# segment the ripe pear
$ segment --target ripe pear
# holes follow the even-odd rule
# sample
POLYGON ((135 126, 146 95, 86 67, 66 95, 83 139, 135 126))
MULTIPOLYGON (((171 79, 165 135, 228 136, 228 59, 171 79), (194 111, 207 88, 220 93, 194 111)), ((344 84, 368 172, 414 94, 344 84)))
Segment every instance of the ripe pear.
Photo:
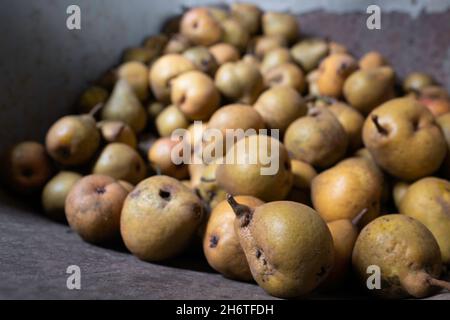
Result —
POLYGON ((98 105, 98 104, 105 103, 108 98, 109 94, 107 90, 99 86, 91 86, 83 92, 79 100, 78 109, 80 113, 88 113, 98 105))
POLYGON ((400 213, 411 217, 421 222, 431 231, 438 243, 440 248, 443 263, 450 266, 450 216, 449 212, 450 204, 450 183, 448 180, 432 177, 427 177, 417 181, 409 186, 400 204, 400 213))
POLYGON ((108 176, 100 175, 89 175, 77 181, 68 194, 65 203, 65 211, 67 220, 71 228, 79 234, 85 241, 97 244, 106 244, 118 240, 120 236, 120 217, 123 204, 128 192, 119 182, 108 176))
POLYGON ((253 35, 257 33, 260 29, 261 25, 261 21, 262 11, 256 5, 248 3, 231 3, 231 15, 240 22, 249 33, 253 35))
POLYGON ((82 177, 81 175, 75 172, 66 171, 62 171, 54 176, 45 186, 42 193, 42 204, 45 214, 49 217, 55 220, 60 221, 65 220, 65 201, 67 196, 71 189, 82 177))
POLYGON ((288 48, 280 47, 279 48, 275 48, 271 50, 265 54, 261 63, 260 70, 261 68, 261 73, 264 74, 270 70, 271 69, 282 64, 287 63, 293 62, 291 54, 288 48))
POLYGON ((362 146, 362 130, 364 123, 364 118, 361 113, 356 110, 348 105, 344 103, 340 102, 336 102, 329 106, 329 110, 333 113, 340 123, 344 129, 347 134, 349 142, 349 150, 356 150, 362 146))
POLYGON ((263 79, 261 74, 257 68, 252 64, 241 61, 236 62, 231 62, 223 64, 218 70, 215 76, 215 85, 225 97, 236 102, 246 104, 253 104, 263 89, 263 79))
POLYGON ((447 152, 447 148, 443 134, 437 125, 432 114, 413 98, 406 97, 390 100, 377 108, 367 117, 363 129, 363 140, 365 145, 378 165, 392 175, 402 180, 411 181, 431 174, 439 168, 447 152))
POLYGON ((147 112, 150 119, 153 120, 163 111, 166 106, 162 103, 157 101, 153 101, 149 103, 147 107, 147 112))
POLYGON ((137 62, 145 64, 149 64, 150 63, 156 58, 157 58, 159 54, 157 50, 151 49, 144 47, 133 47, 125 50, 123 54, 122 60, 124 63, 133 62, 137 62))
POLYGON ((286 40, 286 41, 291 43, 297 39, 299 35, 300 31, 300 26, 295 16, 290 14, 277 12, 265 12, 262 17, 262 27, 264 35, 269 36, 277 36, 286 40))
POLYGON ((419 91, 428 86, 430 86, 434 84, 434 82, 433 78, 429 75, 425 73, 419 72, 413 72, 409 74, 408 74, 404 80, 403 83, 403 88, 405 92, 415 91, 419 91))
POLYGON ((388 64, 388 63, 384 57, 379 52, 375 51, 371 51, 367 53, 359 60, 359 66, 361 70, 365 70, 369 69, 376 68, 389 65, 388 64))
POLYGON ((147 176, 147 168, 142 158, 136 150, 125 144, 121 143, 110 143, 103 149, 96 162, 93 168, 93 173, 96 174, 106 175, 114 178, 118 180, 124 180, 130 183, 136 184, 147 176))
POLYGON ((421 89, 419 93, 417 98, 419 101, 421 103, 430 110, 432 114, 436 117, 443 115, 450 112, 450 97, 445 89, 439 86, 432 85, 421 89))
POLYGON ((50 160, 43 145, 37 142, 31 141, 26 141, 17 144, 7 150, 6 154, 3 157, 1 174, 7 188, 23 194, 29 194, 41 189, 50 178, 53 170, 50 160))
POLYGON ((102 109, 101 116, 102 120, 115 120, 124 122, 128 125, 137 133, 143 132, 147 122, 147 114, 139 100, 136 96, 132 88, 125 79, 119 79, 116 84, 110 97, 102 109))
POLYGON ((160 55, 165 46, 168 42, 169 41, 169 37, 167 35, 163 34, 157 34, 149 37, 145 39, 142 46, 152 51, 156 51, 158 56, 159 55, 160 55))
POLYGON ((210 52, 217 62, 218 66, 220 66, 228 62, 235 62, 239 60, 240 58, 240 54, 238 50, 233 46, 227 43, 218 43, 208 48, 210 52))
POLYGON ((346 53, 332 53, 322 61, 319 66, 319 73, 317 77, 317 85, 321 96, 322 95, 337 98, 342 97, 344 84, 346 80, 357 68, 357 62, 353 57, 346 53))
POLYGON ((184 163, 180 164, 175 164, 172 160, 172 156, 171 154, 174 147, 178 145, 179 141, 173 140, 169 137, 164 137, 155 141, 154 143, 148 151, 148 159, 151 165, 156 172, 173 177, 179 180, 184 179, 188 177, 188 168, 184 163))
POLYGON ((346 79, 343 89, 344 96, 351 106, 364 114, 370 113, 373 109, 389 99, 393 97, 395 76, 393 69, 389 67, 379 67, 377 68, 364 69, 355 72, 346 79))
POLYGON ((223 163, 218 166, 216 173, 218 184, 228 192, 234 195, 250 195, 258 198, 264 201, 271 201, 283 199, 287 196, 292 186, 292 174, 290 170, 290 160, 287 152, 283 144, 276 139, 265 135, 251 135, 243 138, 235 143, 229 150, 223 163))
POLYGON ((291 87, 296 90, 300 93, 304 93, 306 86, 306 80, 302 70, 296 65, 292 63, 284 63, 279 65, 272 68, 264 73, 264 82, 267 87, 283 86, 287 86, 291 87))
POLYGON ((210 117, 219 106, 220 102, 220 94, 214 84, 213 80, 207 75, 199 71, 188 71, 179 76, 172 81, 171 98, 172 103, 177 106, 186 117, 191 120, 208 120, 210 117))
POLYGON ((262 59, 266 53, 276 48, 287 47, 287 41, 279 36, 258 36, 253 38, 250 42, 249 47, 249 52, 254 54, 258 58, 262 59))
POLYGON ((230 195, 228 201, 236 214, 235 229, 251 270, 254 280, 267 292, 271 295, 282 298, 295 298, 308 294, 313 290, 325 279, 332 267, 334 261, 333 240, 326 224, 314 210, 307 206, 292 201, 276 201, 261 205, 254 209, 239 203, 230 195))
POLYGON ((411 296, 421 298, 428 296, 436 292, 439 287, 450 288, 450 284, 438 279, 442 270, 442 262, 438 244, 432 234, 422 223, 408 216, 397 214, 390 214, 378 218, 366 226, 361 232, 357 239, 353 252, 352 260, 354 269, 359 277, 362 286, 366 287, 370 275, 368 266, 377 266, 381 272, 381 288, 370 291, 383 298, 403 298, 411 296))
POLYGON ((149 76, 148 78, 149 71, 148 67, 143 63, 135 61, 123 63, 117 70, 117 75, 119 79, 123 79, 127 81, 134 91, 136 95, 141 101, 145 101, 149 95, 149 76))
POLYGON ((140 259, 147 261, 160 261, 174 257, 187 247, 195 235, 204 218, 204 214, 201 201, 190 189, 181 182, 173 178, 165 176, 153 176, 139 183, 126 199, 122 210, 120 226, 122 237, 127 248, 140 259))
POLYGON ((169 40, 165 47, 163 52, 165 55, 170 54, 181 54, 185 51, 189 49, 193 45, 192 43, 186 35, 181 34, 177 33, 177 34, 172 35, 169 40))
POLYGON ((328 45, 326 41, 318 38, 309 38, 299 42, 291 48, 291 54, 295 62, 299 64, 305 72, 309 72, 318 67, 319 64, 322 59, 325 58, 329 51, 328 45))
POLYGON ((155 121, 155 125, 158 132, 161 137, 167 137, 171 135, 175 129, 183 129, 188 128, 190 122, 176 105, 171 105, 162 110, 161 112, 157 117, 155 121))
POLYGON ((450 113, 448 113, 443 115, 436 118, 436 121, 442 132, 446 141, 447 147, 447 154, 441 166, 441 174, 444 178, 449 179, 450 179, 450 113))
POLYGON ((290 124, 285 133, 284 142, 288 151, 292 154, 295 159, 302 160, 320 168, 325 168, 331 166, 342 158, 346 152, 348 144, 348 137, 344 129, 332 112, 323 107, 316 106, 309 110, 308 115, 300 118, 290 124))
POLYGON ((262 93, 255 103, 254 107, 259 114, 261 115, 268 128, 273 129, 278 129, 283 133, 292 122, 307 114, 307 109, 306 104, 299 93, 294 89, 288 86, 277 86, 262 93))
POLYGON ((183 56, 190 60, 195 66, 199 70, 213 77, 217 70, 218 64, 214 56, 207 47, 199 46, 189 48, 189 49, 183 52, 183 56))
POLYGON ((226 199, 226 191, 218 184, 216 176, 217 166, 218 168, 218 160, 204 166, 201 172, 200 180, 196 188, 200 197, 205 203, 208 209, 212 210, 222 201, 226 199))
POLYGON ((197 45, 209 46, 214 44, 218 42, 222 37, 223 31, 219 22, 213 16, 208 8, 201 7, 197 7, 189 10, 184 14, 180 24, 180 30, 182 34, 188 37, 190 41, 197 45))
POLYGON ((171 91, 170 88, 171 84, 171 80, 175 78, 182 73, 196 69, 195 65, 187 58, 179 54, 166 54, 155 61, 151 68, 149 76, 152 91, 157 100, 164 103, 169 103, 171 91))
POLYGON ((72 166, 76 166, 85 164, 93 157, 99 146, 100 142, 100 135, 96 127, 95 119, 90 115, 73 115, 63 117, 53 124, 46 134, 46 148, 48 153, 54 160, 63 165, 72 166))
POLYGON ((243 51, 247 46, 250 39, 250 35, 248 31, 245 27, 238 19, 232 17, 225 20, 221 23, 222 31, 223 29, 222 41, 230 44, 236 47, 238 50, 243 51))
POLYGON ((103 140, 107 143, 117 142, 124 143, 135 149, 137 146, 137 138, 135 132, 125 123, 121 121, 106 120, 98 123, 97 126, 100 130, 103 140))
POLYGON ((335 166, 319 174, 313 179, 311 189, 311 194, 314 207, 324 220, 328 222, 343 219, 351 220, 364 210, 367 211, 363 217, 362 224, 366 224, 378 216, 379 212, 381 192, 381 188, 383 181, 383 177, 376 167, 368 160, 363 158, 349 158, 339 163, 335 166))
MULTIPOLYGON (((233 210, 226 200, 222 200, 212 211, 208 221, 205 234, 203 240, 203 250, 206 258, 210 266, 223 275, 228 278, 244 281, 251 281, 253 278, 244 253, 239 242, 239 238, 234 229, 235 219, 236 216, 233 210)), ((263 204, 262 200, 249 196, 237 196, 236 201, 253 209, 263 204)))

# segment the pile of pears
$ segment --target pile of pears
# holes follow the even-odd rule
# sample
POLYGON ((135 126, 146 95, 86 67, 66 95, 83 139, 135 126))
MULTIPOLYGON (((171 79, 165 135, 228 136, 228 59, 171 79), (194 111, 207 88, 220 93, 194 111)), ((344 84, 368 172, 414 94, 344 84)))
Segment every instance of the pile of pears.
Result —
POLYGON ((450 96, 429 74, 414 71, 401 81, 387 59, 377 51, 369 52, 358 59, 341 43, 302 36, 298 17, 285 13, 265 12, 253 4, 236 3, 228 7, 195 7, 168 21, 159 34, 150 36, 140 45, 125 50, 121 63, 106 72, 82 93, 73 114, 60 118, 49 128, 44 143, 25 141, 12 146, 3 157, 3 180, 7 188, 25 197, 40 195, 43 210, 50 219, 68 223, 85 241, 99 245, 124 243, 130 252, 144 261, 157 262, 171 259, 186 252, 201 250, 210 266, 227 278, 240 281, 255 282, 269 294, 280 298, 303 298, 315 292, 337 292, 355 285, 383 298, 427 297, 450 285, 444 281, 450 258, 450 96), (208 129, 217 129, 224 134, 227 129, 255 130, 256 134, 237 139, 224 151, 242 161, 253 156, 247 145, 255 144, 261 151, 275 154, 279 170, 266 176, 260 172, 268 165, 261 160, 248 164, 241 162, 226 164, 218 157, 195 163, 173 163, 170 155, 178 143, 170 137, 177 128, 193 133, 186 141, 192 154, 198 156, 194 146, 206 144, 201 135, 208 129), (372 266, 379 266, 381 287, 369 290, 367 284, 372 266))

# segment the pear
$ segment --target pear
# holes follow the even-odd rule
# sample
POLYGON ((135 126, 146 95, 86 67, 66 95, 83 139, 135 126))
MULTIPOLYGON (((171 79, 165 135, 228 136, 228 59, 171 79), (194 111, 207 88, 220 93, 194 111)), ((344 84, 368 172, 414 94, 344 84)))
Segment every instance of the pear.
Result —
POLYGON ((282 47, 287 47, 287 41, 283 38, 279 36, 257 36, 251 40, 250 45, 250 52, 256 55, 257 58, 263 58, 265 54, 274 49, 282 47))
POLYGON ((172 81, 171 98, 172 103, 177 106, 186 117, 191 120, 208 120, 214 112, 219 107, 220 101, 220 94, 214 84, 213 80, 207 75, 199 71, 188 71, 179 76, 172 81))
POLYGON ((108 176, 100 175, 89 175, 79 180, 71 189, 66 198, 65 205, 65 211, 67 220, 71 228, 79 234, 81 238, 88 242, 96 244, 107 244, 116 241, 120 238, 120 218, 122 206, 128 192, 119 182, 108 176))
POLYGON ((211 13, 208 8, 201 7, 197 7, 189 10, 184 14, 180 24, 180 30, 183 35, 187 36, 190 41, 197 45, 209 46, 214 44, 218 42, 222 37, 223 31, 220 24, 211 13))
POLYGON ((362 146, 362 130, 364 123, 364 118, 361 113, 356 110, 348 105, 344 103, 340 102, 336 102, 329 106, 329 110, 333 113, 344 129, 347 134, 349 142, 349 150, 356 150, 362 146))
POLYGON ((75 172, 66 171, 62 171, 54 176, 45 186, 42 193, 42 204, 45 214, 49 217, 55 220, 59 221, 63 221, 65 218, 65 201, 67 196, 71 189, 82 177, 81 175, 75 172))
POLYGON ((397 181, 394 185, 392 191, 392 195, 395 205, 398 210, 400 210, 400 205, 410 185, 411 184, 403 181, 397 181))
POLYGON ((300 26, 298 22, 296 17, 290 14, 277 12, 265 12, 262 17, 262 27, 264 35, 269 36, 277 36, 284 39, 288 42, 292 43, 298 38, 300 31, 300 26))
POLYGON ((199 70, 213 77, 217 70, 218 64, 214 56, 207 47, 199 46, 189 48, 189 49, 183 52, 183 56, 190 60, 195 66, 199 70))
POLYGON ((307 116, 298 119, 289 125, 285 133, 284 142, 288 151, 292 154, 295 159, 302 160, 320 168, 325 168, 330 166, 337 162, 345 155, 348 144, 348 137, 344 129, 332 112, 323 107, 316 106, 310 110, 307 116))
POLYGON ((283 133, 291 123, 300 117, 306 115, 307 111, 306 104, 299 93, 293 88, 286 86, 277 86, 262 93, 255 103, 254 107, 256 110, 262 117, 268 128, 273 129, 278 129, 283 133))
POLYGON ((169 137, 164 137, 156 140, 148 151, 148 159, 151 165, 155 171, 161 174, 170 176, 180 180, 184 179, 188 177, 188 167, 184 164, 175 164, 172 160, 172 156, 171 154, 173 149, 180 141, 173 140, 169 137))
POLYGON ((7 187, 12 189, 17 192, 25 194, 32 193, 41 189, 50 178, 53 170, 50 160, 43 145, 37 142, 31 141, 26 141, 17 144, 7 150, 6 154, 3 157, 1 174, 7 187))
POLYGON ((148 67, 144 63, 135 61, 123 63, 117 70, 117 75, 119 79, 123 79, 127 81, 134 91, 136 95, 141 101, 145 101, 149 95, 149 76, 148 78, 149 71, 148 67))
POLYGON ((195 235, 204 218, 204 214, 201 201, 192 191, 181 182, 173 178, 165 176, 153 176, 139 183, 127 197, 122 208, 120 227, 122 237, 127 248, 140 259, 147 261, 160 261, 174 257, 187 247, 195 235))
POLYGON ((369 160, 362 158, 349 158, 339 163, 335 166, 319 174, 313 179, 311 187, 311 194, 314 207, 324 220, 328 222, 343 219, 353 220, 360 213, 365 210, 367 211, 363 218, 362 223, 366 224, 375 218, 379 215, 379 211, 381 192, 381 186, 383 182, 383 177, 376 167, 369 160))
POLYGON ((279 48, 275 48, 271 50, 265 54, 261 63, 261 73, 264 74, 270 70, 271 69, 275 67, 285 63, 289 63, 293 61, 292 58, 290 51, 286 48, 280 47, 279 48))
POLYGON ((163 111, 166 106, 162 103, 157 101, 153 101, 149 103, 147 107, 147 111, 149 118, 153 120, 163 111))
POLYGON ((333 242, 330 232, 325 223, 315 211, 309 207, 295 202, 287 201, 276 201, 261 205, 254 209, 239 203, 230 195, 227 200, 236 214, 235 229, 251 270, 254 280, 267 292, 271 295, 282 298, 295 298, 308 294, 318 286, 326 277, 333 265, 334 259, 333 242))
POLYGON ((156 117, 155 124, 156 128, 158 132, 161 137, 167 137, 171 135, 176 129, 183 129, 188 128, 190 122, 176 105, 170 105, 161 111, 161 113, 156 117))
POLYGON ((136 133, 140 133, 145 128, 147 121, 147 113, 136 96, 132 88, 126 80, 120 79, 119 78, 110 97, 102 109, 101 116, 102 120, 113 120, 122 121, 131 127, 136 133))
POLYGON ((171 36, 168 42, 164 48, 164 52, 162 52, 166 55, 171 54, 181 54, 187 50, 192 47, 192 43, 186 35, 180 34, 178 33, 171 36))
POLYGON ((406 97, 390 100, 377 108, 367 117, 363 129, 363 140, 366 147, 370 152, 376 163, 390 174, 402 180, 411 181, 431 174, 437 170, 443 161, 447 152, 447 148, 443 134, 437 125, 432 114, 413 98, 406 97))
POLYGON ((230 44, 237 48, 238 50, 243 51, 247 46, 250 39, 250 35, 248 31, 242 23, 237 19, 232 17, 225 20, 221 23, 222 31, 223 29, 222 41, 230 44))
POLYGON ((124 143, 135 149, 137 146, 137 138, 135 132, 128 125, 121 121, 106 120, 98 123, 97 126, 100 130, 103 140, 107 143, 117 142, 124 143))
MULTIPOLYGON (((206 258, 210 266, 223 275, 228 278, 244 281, 251 281, 253 278, 244 253, 239 242, 239 238, 234 229, 235 217, 233 210, 226 200, 223 200, 215 207, 210 216, 206 227, 206 231, 203 240, 203 250, 206 258)), ((262 205, 264 202, 256 198, 248 196, 237 196, 236 201, 253 209, 258 206, 262 205)))
POLYGON ((338 98, 342 96, 345 81, 357 68, 357 63, 353 57, 346 53, 333 53, 320 62, 319 73, 317 76, 317 84, 320 95, 328 96, 338 98))
POLYGON ((417 181, 409 186, 400 204, 400 213, 416 219, 421 222, 431 231, 438 243, 440 248, 443 263, 450 266, 450 217, 449 213, 450 203, 450 181, 433 177, 427 177, 417 181))
POLYGON ((263 89, 263 79, 261 74, 255 66, 249 63, 239 61, 235 63, 231 62, 223 64, 218 70, 215 76, 215 85, 225 97, 239 103, 248 104, 253 104, 263 89))
POLYGON ((393 69, 389 67, 379 67, 377 68, 364 69, 355 72, 346 79, 343 89, 343 92, 346 99, 350 104, 353 107, 364 114, 370 113, 373 109, 389 99, 393 96, 395 76, 393 69))
POLYGON ((226 158, 224 162, 218 166, 216 173, 218 184, 228 192, 234 195, 248 195, 256 197, 264 201, 271 201, 283 199, 287 196, 292 186, 292 174, 290 170, 290 160, 283 144, 276 139, 265 135, 251 135, 243 138, 238 141, 228 150, 226 158))
POLYGON ((272 68, 264 73, 264 82, 267 87, 283 86, 287 86, 291 87, 300 93, 304 93, 306 86, 306 80, 302 70, 296 65, 292 63, 284 63, 279 65, 272 68))
POLYGON ((326 57, 329 51, 328 45, 326 41, 321 39, 315 38, 309 38, 301 41, 294 45, 291 49, 291 54, 295 62, 299 64, 305 72, 309 72, 318 67, 321 60, 326 57))
POLYGON ((293 177, 293 186, 287 198, 287 200, 293 201, 312 206, 310 194, 310 190, 312 181, 317 175, 316 170, 309 164, 303 161, 293 159, 291 162, 291 170, 293 177))
POLYGON ((388 63, 384 57, 383 58, 382 54, 376 51, 371 51, 367 53, 359 60, 359 66, 361 70, 365 70, 389 65, 388 64, 388 63))
POLYGON ((447 92, 444 88, 439 86, 432 85, 423 88, 419 91, 417 99, 426 107, 428 108, 435 117, 438 117, 445 114, 450 112, 450 97, 447 92))
POLYGON ((226 191, 217 183, 216 173, 219 161, 217 159, 216 161, 205 165, 202 171, 200 176, 200 180, 196 187, 199 196, 205 203, 208 209, 212 210, 222 201, 226 199, 226 191))
POLYGON ((96 162, 93 168, 93 173, 110 176, 118 180, 124 180, 130 183, 136 184, 147 176, 147 168, 142 158, 136 150, 125 144, 121 143, 110 143, 103 149, 96 162))
POLYGON ((72 115, 63 117, 51 126, 46 135, 46 148, 49 155, 57 162, 67 166, 76 166, 85 164, 93 157, 99 146, 100 142, 100 135, 96 127, 95 119, 90 115, 72 115))
POLYGON ((436 121, 438 125, 441 129, 444 135, 444 137, 446 141, 447 147, 447 154, 441 167, 441 175, 447 179, 450 179, 450 113, 448 113, 443 115, 436 118, 436 121))
POLYGON ((245 30, 251 34, 256 34, 260 30, 261 24, 261 20, 262 12, 256 5, 248 3, 231 3, 231 15, 236 19, 244 26, 245 30))
POLYGON ((403 83, 403 88, 405 92, 409 92, 420 91, 424 88, 428 86, 430 86, 434 84, 434 82, 433 78, 429 75, 425 73, 419 72, 413 72, 409 74, 408 74, 404 80, 403 83))
POLYGON ((209 51, 217 62, 218 66, 220 66, 228 62, 237 62, 240 58, 240 54, 238 50, 233 46, 227 43, 219 43, 209 47, 209 51))
POLYGON ((143 43, 143 47, 152 51, 155 51, 158 56, 161 55, 162 52, 169 40, 168 36, 164 34, 157 34, 146 38, 143 43))
POLYGON ((151 68, 149 76, 152 92, 158 101, 168 104, 170 101, 171 89, 170 91, 171 80, 175 78, 182 73, 196 69, 195 65, 187 58, 179 54, 166 54, 155 61, 151 68))
POLYGON ((158 57, 158 51, 144 47, 133 47, 125 50, 123 55, 122 60, 125 63, 132 62, 136 62, 140 63, 147 64, 151 63, 154 59, 158 57))
POLYGON ((450 284, 438 279, 442 270, 442 262, 438 244, 432 234, 422 223, 408 216, 395 214, 378 217, 363 229, 357 239, 353 252, 352 260, 353 266, 361 282, 362 286, 366 287, 371 275, 368 271, 368 266, 377 266, 381 272, 381 288, 370 291, 384 298, 403 298, 411 296, 421 298, 434 294, 441 286, 450 289, 450 284))

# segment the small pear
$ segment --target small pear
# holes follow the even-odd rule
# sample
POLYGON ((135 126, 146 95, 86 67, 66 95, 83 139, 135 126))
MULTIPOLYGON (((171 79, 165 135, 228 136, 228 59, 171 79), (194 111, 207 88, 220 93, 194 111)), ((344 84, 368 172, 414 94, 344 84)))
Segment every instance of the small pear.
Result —
POLYGON ((317 85, 321 95, 337 98, 342 97, 344 84, 346 80, 357 68, 357 62, 353 57, 346 53, 333 53, 320 62, 319 73, 317 77, 317 85))
POLYGON ((174 257, 186 248, 194 237, 204 218, 204 214, 201 201, 192 191, 181 182, 173 178, 165 176, 153 176, 139 183, 126 199, 122 210, 120 226, 122 237, 127 248, 137 257, 146 261, 160 261, 174 257))
POLYGON ((136 95, 141 101, 145 101, 149 95, 149 76, 148 78, 149 71, 148 67, 144 63, 135 61, 123 63, 117 70, 117 75, 119 79, 123 79, 127 81, 134 91, 136 95))
POLYGON ((276 139, 265 135, 252 135, 243 138, 235 143, 232 148, 228 150, 226 158, 232 158, 228 164, 226 160, 218 166, 216 173, 218 184, 222 187, 229 193, 236 195, 250 195, 258 198, 264 201, 271 201, 283 199, 287 196, 292 186, 292 174, 290 170, 290 160, 283 144, 276 139))
POLYGON ((282 47, 287 47, 287 41, 283 38, 279 36, 257 36, 251 40, 250 45, 250 52, 254 54, 259 58, 263 58, 265 54, 274 49, 282 47))
POLYGON ((259 97, 254 106, 256 110, 262 117, 268 128, 273 129, 278 129, 283 133, 292 122, 307 114, 307 109, 306 104, 299 93, 294 89, 288 86, 277 86, 262 93, 259 97))
POLYGON ((295 159, 302 160, 321 168, 329 167, 341 159, 345 155, 348 144, 348 137, 344 129, 332 112, 323 107, 317 106, 309 110, 308 115, 300 118, 290 124, 285 133, 284 142, 288 151, 292 154, 295 159))
POLYGON ((273 12, 267 12, 263 14, 262 21, 262 27, 264 35, 269 36, 277 36, 282 38, 291 43, 295 41, 298 37, 300 32, 300 26, 296 17, 293 15, 285 13, 273 12))
POLYGON ((231 3, 231 15, 241 23, 247 31, 251 34, 256 34, 260 30, 261 24, 261 20, 262 12, 260 8, 253 4, 247 3, 231 3))
MULTIPOLYGON (((251 281, 253 278, 244 253, 239 242, 239 238, 235 231, 234 226, 236 216, 231 207, 226 200, 222 200, 212 211, 208 221, 205 234, 203 240, 203 250, 206 258, 210 266, 228 278, 244 281, 251 281)), ((248 196, 237 196, 236 201, 253 209, 258 206, 262 205, 264 202, 256 198, 248 196)))
POLYGON ((250 39, 250 35, 248 31, 245 27, 238 19, 234 18, 229 18, 221 23, 222 31, 223 29, 222 41, 230 44, 237 48, 238 50, 243 51, 247 46, 250 39))
POLYGON ((402 180, 411 181, 431 174, 439 168, 447 152, 447 148, 443 134, 437 125, 432 114, 413 98, 398 98, 387 102, 377 108, 367 117, 363 129, 363 140, 366 147, 370 152, 378 165, 392 175, 402 180))
POLYGON ((189 38, 189 40, 198 45, 209 46, 214 44, 218 42, 222 37, 223 32, 220 23, 215 18, 208 8, 201 7, 197 7, 189 10, 184 14, 180 25, 180 29, 181 33, 189 38))
POLYGON ((349 150, 356 150, 362 146, 362 130, 364 123, 364 118, 361 113, 356 110, 348 105, 344 103, 340 102, 336 102, 329 106, 329 110, 334 114, 346 132, 349 140, 349 150))
POLYGON ((346 79, 343 89, 344 95, 351 106, 364 114, 370 113, 373 109, 389 99, 393 97, 395 76, 393 69, 389 67, 379 67, 377 68, 364 69, 355 72, 346 79))
POLYGON ((434 82, 433 78, 429 75, 425 73, 419 72, 413 72, 409 74, 408 74, 404 80, 403 84, 403 88, 405 92, 415 91, 419 91, 428 86, 430 86, 434 84, 434 82))
POLYGON ((316 288, 327 276, 333 265, 334 259, 333 240, 326 224, 314 210, 307 206, 292 201, 276 201, 261 205, 253 209, 236 201, 233 197, 229 195, 228 202, 236 214, 235 229, 251 270, 254 280, 267 292, 271 295, 282 298, 296 298, 306 295, 316 288))
POLYGON ((219 66, 214 56, 211 52, 207 47, 199 46, 189 48, 189 49, 183 52, 183 56, 190 60, 195 66, 199 70, 213 77, 219 66))
POLYGON ((264 74, 270 70, 271 69, 275 67, 285 63, 289 63, 293 61, 289 49, 281 47, 277 48, 275 48, 264 55, 261 65, 261 73, 264 74))
POLYGON ((218 66, 220 66, 226 63, 231 62, 237 62, 240 58, 240 54, 238 50, 233 46, 227 43, 218 43, 208 48, 210 52, 217 62, 218 66))
POLYGON ((103 149, 96 162, 93 168, 93 173, 110 176, 118 180, 124 180, 132 184, 136 184, 145 178, 147 174, 147 168, 142 158, 136 150, 125 144, 121 143, 110 143, 103 149))
POLYGON ((135 149, 137 146, 137 138, 135 133, 128 125, 121 121, 106 120, 98 123, 97 125, 100 130, 103 140, 107 143, 117 142, 124 143, 135 149))
POLYGON ((417 181, 409 186, 400 204, 400 213, 411 217, 423 223, 432 233, 438 242, 440 249, 443 263, 450 266, 450 217, 449 213, 450 203, 450 181, 433 177, 427 177, 417 181))
POLYGON ((329 51, 328 44, 325 40, 320 39, 316 38, 311 38, 300 41, 291 48, 291 54, 295 62, 299 64, 305 72, 309 72, 318 67, 321 60, 326 57, 329 51))
POLYGON ((157 139, 148 151, 148 159, 151 165, 156 172, 173 177, 179 180, 184 179, 188 177, 188 167, 184 164, 175 164, 172 158, 172 150, 179 142, 168 137, 157 139))
POLYGON ((147 113, 136 96, 132 88, 125 79, 118 80, 110 97, 102 109, 101 114, 102 120, 113 120, 122 121, 131 127, 136 133, 140 133, 145 128, 147 121, 147 113))
POLYGON ((59 221, 63 221, 65 218, 65 201, 67 196, 71 189, 82 177, 81 175, 75 172, 66 171, 62 171, 54 176, 45 186, 42 193, 42 204, 45 214, 49 217, 55 220, 59 221))
POLYGON ((76 166, 85 164, 93 157, 99 146, 100 142, 100 135, 96 126, 95 119, 89 115, 73 115, 63 117, 53 124, 46 134, 46 148, 48 153, 54 160, 63 165, 72 166, 76 166))
POLYGON ((175 129, 184 129, 189 127, 189 121, 177 106, 171 105, 161 111, 159 115, 156 118, 155 125, 158 132, 161 137, 167 137, 171 135, 175 129))
POLYGON ((359 66, 361 70, 365 70, 369 69, 376 68, 389 65, 388 64, 388 63, 384 57, 379 52, 375 51, 371 51, 367 53, 359 60, 359 66))
POLYGON ((296 65, 292 63, 284 63, 279 65, 272 68, 264 73, 264 82, 267 87, 288 86, 294 89, 300 93, 304 93, 306 86, 306 80, 303 71, 296 65))
POLYGON ((108 98, 109 94, 107 90, 99 86, 91 86, 83 92, 80 98, 79 102, 78 109, 80 113, 88 113, 98 105, 98 104, 105 103, 108 98))
POLYGON ((381 191, 381 186, 383 182, 383 177, 376 167, 369 160, 362 158, 349 158, 339 163, 335 166, 319 174, 313 179, 311 189, 311 194, 314 207, 324 220, 328 222, 343 219, 352 220, 363 211, 366 210, 362 223, 365 224, 377 217, 379 214, 381 191))
POLYGON ((411 296, 421 298, 434 294, 438 289, 444 287, 450 290, 450 284, 438 279, 442 270, 442 262, 438 244, 430 231, 421 223, 413 218, 398 214, 390 214, 376 219, 366 226, 361 232, 357 239, 353 252, 352 260, 353 266, 360 280, 362 287, 367 288, 368 278, 374 273, 368 273, 369 267, 377 266, 381 272, 381 287, 371 292, 383 298, 403 298, 411 296))

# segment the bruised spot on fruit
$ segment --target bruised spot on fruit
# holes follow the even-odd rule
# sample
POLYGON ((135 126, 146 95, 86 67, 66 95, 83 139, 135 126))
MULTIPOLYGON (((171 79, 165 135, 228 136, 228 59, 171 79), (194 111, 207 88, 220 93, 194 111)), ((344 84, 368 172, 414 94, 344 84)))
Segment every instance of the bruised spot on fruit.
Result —
POLYGON ((210 238, 210 243, 209 247, 212 248, 213 248, 217 247, 219 239, 219 237, 215 235, 212 235, 210 238))
POLYGON ((258 260, 260 257, 261 257, 262 253, 259 248, 258 250, 257 248, 256 253, 255 255, 258 260))
POLYGON ((63 145, 61 146, 60 146, 54 151, 58 154, 63 158, 69 158, 71 155, 70 147, 68 146, 63 145))
POLYGON ((192 211, 195 217, 198 219, 202 216, 202 210, 201 206, 197 204, 193 204, 192 209, 192 211))
POLYGON ((283 75, 281 74, 276 74, 276 75, 269 79, 269 83, 273 85, 282 83, 283 81, 283 75))
POLYGON ((167 201, 170 201, 171 199, 171 195, 170 191, 165 191, 167 190, 160 189, 159 192, 159 196, 163 199, 167 201))
POLYGON ((205 67, 207 67, 209 63, 210 62, 206 59, 202 59, 200 62, 201 65, 205 67))
POLYGON ((95 190, 96 193, 100 195, 104 194, 106 191, 105 187, 101 186, 103 187, 97 187, 95 190))
POLYGON ((130 198, 134 199, 138 198, 141 192, 141 190, 139 189, 138 189, 134 190, 134 191, 130 193, 130 198))
POLYGON ((345 75, 346 72, 349 66, 347 62, 342 62, 338 69, 337 68, 337 73, 341 75, 345 75))
POLYGON ((138 161, 135 165, 135 169, 138 173, 141 169, 141 166, 139 162, 138 161))
POLYGON ((321 266, 320 271, 315 275, 319 278, 322 278, 326 273, 327 272, 327 268, 323 266, 321 266))
POLYGON ((375 126, 377 130, 381 135, 386 136, 389 134, 389 131, 385 128, 379 123, 379 119, 377 115, 372 115, 371 119, 375 126))

